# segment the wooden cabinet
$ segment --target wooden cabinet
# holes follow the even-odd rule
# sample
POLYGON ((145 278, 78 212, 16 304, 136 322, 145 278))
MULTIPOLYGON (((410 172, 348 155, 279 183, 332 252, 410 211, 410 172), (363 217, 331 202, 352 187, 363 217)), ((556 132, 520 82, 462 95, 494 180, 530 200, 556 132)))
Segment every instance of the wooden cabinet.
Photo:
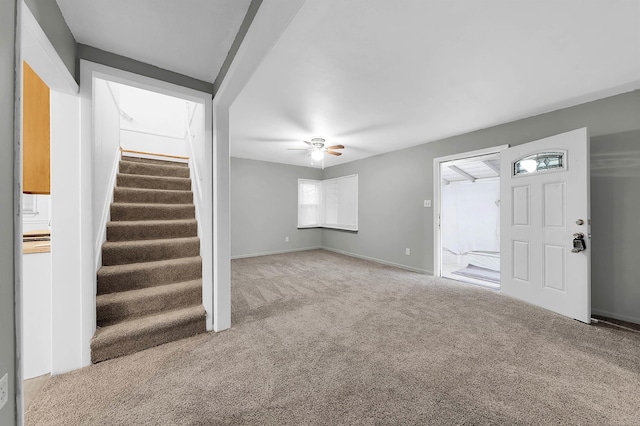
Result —
POLYGON ((26 62, 24 62, 23 89, 23 192, 30 194, 50 194, 50 90, 47 86, 26 62))

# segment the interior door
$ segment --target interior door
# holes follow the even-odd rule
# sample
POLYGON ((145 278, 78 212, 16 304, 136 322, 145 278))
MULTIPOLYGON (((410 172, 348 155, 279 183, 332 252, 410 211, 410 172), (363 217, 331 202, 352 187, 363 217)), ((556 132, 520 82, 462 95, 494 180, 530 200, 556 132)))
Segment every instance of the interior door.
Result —
POLYGON ((501 290, 506 294, 586 323, 590 322, 591 312, 590 289, 590 260, 591 254, 589 192, 589 143, 588 130, 583 128, 507 149, 501 152, 501 290))

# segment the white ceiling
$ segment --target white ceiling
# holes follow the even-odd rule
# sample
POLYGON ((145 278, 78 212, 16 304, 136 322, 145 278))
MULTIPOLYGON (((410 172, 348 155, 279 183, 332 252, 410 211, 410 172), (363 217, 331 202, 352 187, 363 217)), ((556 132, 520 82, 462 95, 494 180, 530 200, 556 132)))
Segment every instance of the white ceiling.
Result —
POLYGON ((91 46, 211 83, 215 80, 247 11, 251 0, 108 0, 56 0, 62 13, 77 42, 91 46))
POLYGON ((342 157, 327 156, 325 165, 329 166, 403 148, 640 88, 640 1, 634 0, 427 0, 359 0, 308 0, 234 104, 231 111, 232 156, 308 166, 311 162, 304 151, 288 151, 287 148, 304 148, 303 139, 326 137, 328 145, 341 144, 347 146, 342 157))

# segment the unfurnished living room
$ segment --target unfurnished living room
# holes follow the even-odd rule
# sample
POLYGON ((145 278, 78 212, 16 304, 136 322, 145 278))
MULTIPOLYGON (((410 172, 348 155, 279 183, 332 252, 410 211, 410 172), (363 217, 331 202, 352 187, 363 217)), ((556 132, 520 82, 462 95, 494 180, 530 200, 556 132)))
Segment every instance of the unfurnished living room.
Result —
POLYGON ((187 1, 7 0, 0 5, 1 113, 0 197, 0 425, 330 425, 334 424, 533 425, 640 425, 640 286, 638 276, 640 186, 640 3, 636 0, 406 0, 191 0, 187 1))

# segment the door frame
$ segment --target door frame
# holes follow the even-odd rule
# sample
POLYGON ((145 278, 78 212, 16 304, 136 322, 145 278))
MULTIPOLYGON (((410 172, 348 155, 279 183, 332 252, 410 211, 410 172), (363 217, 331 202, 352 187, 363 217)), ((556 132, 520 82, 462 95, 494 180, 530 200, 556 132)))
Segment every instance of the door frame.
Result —
MULTIPOLYGON (((23 61, 27 62, 49 88, 51 93, 51 105, 50 114, 57 114, 58 118, 65 120, 62 134, 60 125, 51 132, 51 150, 56 149, 56 141, 68 136, 64 133, 79 129, 80 121, 78 110, 75 106, 79 89, 78 85, 34 16, 24 1, 17 1, 17 10, 16 47, 17 51, 16 76, 16 103, 14 149, 14 208, 16 212, 22 212, 22 119, 23 61)), ((15 386, 18 425, 24 422, 23 358, 22 354, 23 336, 23 296, 22 261, 23 251, 22 236, 23 230, 21 213, 17 213, 14 222, 14 246, 15 324, 16 347, 15 386)), ((62 373, 66 366, 59 366, 57 361, 66 356, 53 347, 54 341, 52 336, 51 347, 51 374, 62 373)), ((75 242, 73 233, 59 233, 55 236, 57 245, 64 246, 75 242)), ((55 283, 57 279, 53 271, 54 264, 58 263, 58 256, 52 247, 51 256, 52 267, 51 282, 52 297, 55 283)), ((59 186, 53 179, 50 192, 54 193, 59 186)), ((53 309, 61 306, 52 299, 52 329, 53 327, 53 309)), ((52 164, 51 175, 56 175, 60 169, 52 164)))
MULTIPOLYGON (((212 95, 207 93, 115 68, 85 60, 80 60, 80 72, 82 84, 80 88, 81 100, 83 140, 90 140, 92 148, 95 142, 94 115, 94 82, 97 78, 183 99, 204 105, 205 127, 205 155, 204 168, 201 172, 203 177, 202 190, 203 194, 211 194, 213 170, 213 150, 212 95)), ((92 260, 94 267, 90 275, 85 278, 93 283, 92 290, 83 295, 83 334, 82 341, 83 361, 90 364, 90 342, 96 327, 95 306, 96 272, 99 262, 101 241, 93 241, 94 236, 92 231, 90 241, 84 241, 83 245, 93 253, 92 260)), ((200 207, 203 213, 199 226, 202 230, 201 241, 201 255, 203 259, 211 259, 213 255, 213 233, 211 225, 211 219, 213 215, 212 201, 210 196, 204 196, 204 206, 200 207)), ((213 301, 210 296, 213 292, 213 271, 212 262, 204 260, 202 281, 203 303, 206 313, 206 330, 213 330, 213 301)), ((84 158, 83 161, 93 161, 93 153, 90 151, 91 158, 84 158)))
POLYGON ((442 206, 441 193, 441 167, 442 163, 476 157, 478 157, 500 153, 503 150, 509 148, 509 144, 505 144, 487 148, 464 152, 436 158, 433 161, 434 185, 433 222, 434 247, 433 270, 434 277, 442 277, 442 258, 441 254, 442 246, 442 238, 440 224, 441 210, 442 206))

